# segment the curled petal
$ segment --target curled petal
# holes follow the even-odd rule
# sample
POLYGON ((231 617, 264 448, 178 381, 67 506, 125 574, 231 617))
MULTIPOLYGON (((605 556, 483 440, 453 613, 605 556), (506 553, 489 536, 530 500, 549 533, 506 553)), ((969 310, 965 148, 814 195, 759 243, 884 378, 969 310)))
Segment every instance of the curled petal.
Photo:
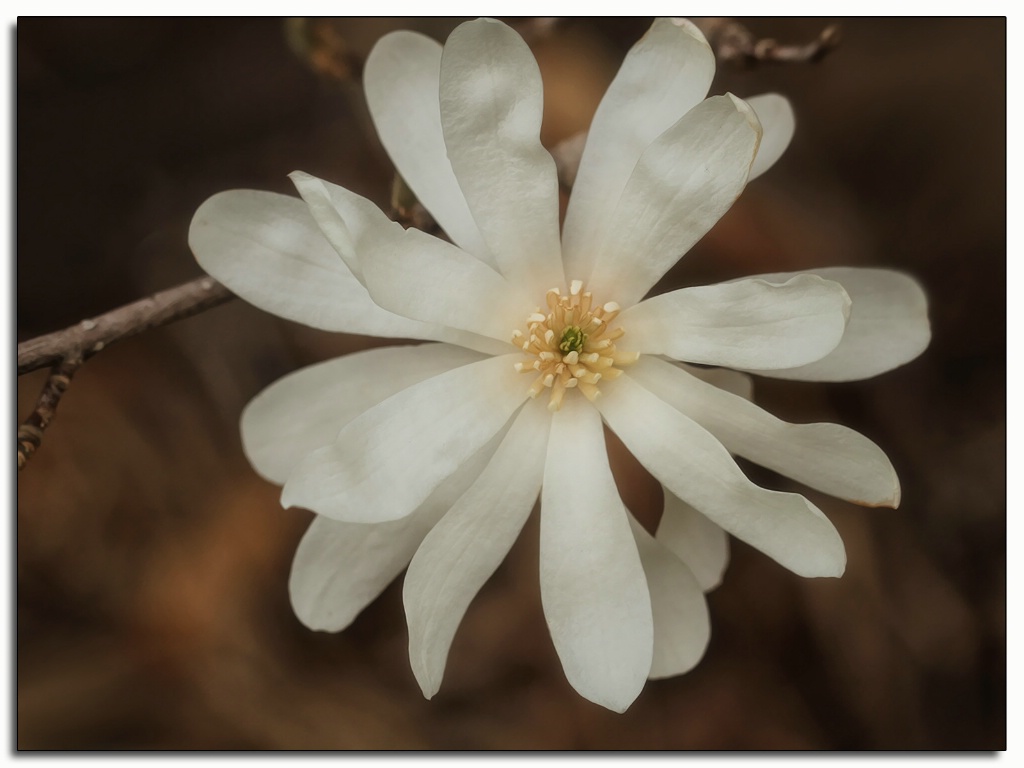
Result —
POLYGON ((409 338, 444 341, 493 353, 506 348, 492 339, 435 324, 423 323, 378 307, 323 233, 304 201, 280 194, 248 190, 230 190, 211 197, 198 208, 190 226, 189 244, 202 268, 252 305, 280 317, 323 330, 362 334, 388 338, 409 338))
POLYGON ((662 134, 642 153, 607 224, 606 235, 596 246, 593 270, 587 283, 594 295, 611 296, 623 307, 633 306, 728 210, 744 188, 762 131, 754 114, 744 102, 729 94, 702 101, 662 134))
POLYGON ((603 384, 598 407, 611 428, 646 469, 675 495, 694 507, 728 532, 750 544, 800 576, 840 576, 845 568, 845 550, 837 531, 822 513, 802 496, 765 490, 750 482, 739 469, 723 445, 699 425, 643 387, 628 374, 603 384))
POLYGON ((650 354, 663 354, 686 361, 737 368, 787 368, 820 359, 836 348, 843 336, 850 307, 850 298, 838 283, 805 274, 778 285, 759 279, 682 289, 648 299, 624 311, 619 318, 626 333, 621 342, 623 348, 650 354))
POLYGON ((491 19, 480 19, 462 24, 452 32, 443 50, 440 68, 440 113, 444 138, 451 164, 474 218, 503 275, 516 285, 541 294, 549 288, 563 284, 558 213, 559 192, 555 164, 539 140, 543 106, 543 92, 539 68, 525 41, 506 25, 491 19))
POLYGON ((562 238, 566 272, 569 278, 585 278, 591 273, 594 256, 598 251, 619 199, 640 157, 651 143, 705 97, 715 72, 714 54, 700 31, 689 20, 656 19, 649 30, 629 51, 594 115, 567 209, 562 238))
POLYGON ((421 34, 403 30, 387 34, 377 42, 365 63, 363 79, 369 110, 381 141, 402 177, 419 200, 456 244, 494 267, 493 259, 470 212, 447 155, 440 119, 439 89, 442 48, 439 43, 421 34))
MULTIPOLYGON (((327 182, 300 171, 294 171, 289 176, 324 237, 331 245, 356 279, 365 286, 358 254, 356 237, 334 202, 327 182)), ((361 236, 362 229, 385 226, 386 219, 372 202, 346 190, 347 197, 357 214, 350 212, 348 218, 361 236)))
POLYGON ((408 388, 368 410, 344 427, 333 444, 313 452, 295 467, 283 489, 282 503, 285 507, 300 506, 331 518, 350 522, 375 523, 399 519, 414 511, 432 491, 498 432, 527 397, 526 387, 512 371, 517 355, 490 358, 451 370, 408 388))
POLYGON ((319 516, 315 518, 301 541, 294 557, 289 582, 289 591, 293 608, 300 621, 311 629, 335 632, 346 628, 355 618, 406 566, 429 530, 476 479, 487 464, 504 435, 500 433, 480 451, 470 458, 411 514, 399 520, 377 524, 346 523, 319 516))
POLYGON ((405 388, 456 367, 481 360, 481 354, 459 347, 441 344, 378 348, 352 354, 301 369, 278 380, 258 394, 244 409, 241 419, 241 437, 246 456, 259 474, 274 483, 283 485, 294 466, 308 454, 334 442, 341 428, 358 415, 405 388))
POLYGON ((749 366, 751 372, 773 377, 809 381, 849 381, 869 378, 893 369, 913 360, 927 348, 931 336, 926 297, 921 285, 910 276, 888 269, 833 267, 797 273, 782 273, 758 276, 771 282, 784 282, 796 275, 811 274, 840 283, 852 299, 849 322, 842 340, 836 349, 822 359, 799 367, 767 370, 757 366, 749 366))
POLYGON ((532 401, 521 410, 487 467, 426 537, 413 558, 404 582, 404 600, 409 631, 409 650, 412 669, 426 697, 431 698, 440 687, 451 642, 470 602, 503 560, 525 524, 539 493, 542 481, 550 415, 541 401, 532 401))
POLYGON ((405 229, 399 224, 391 221, 372 203, 342 187, 295 171, 290 177, 311 205, 312 211, 339 253, 351 252, 347 259, 357 259, 361 278, 374 302, 388 311, 418 321, 425 326, 445 328, 452 343, 480 348, 481 336, 492 339, 486 349, 496 354, 508 351, 507 341, 511 330, 519 325, 532 303, 520 294, 500 275, 478 259, 450 244, 416 229, 405 229))
POLYGON ((570 684, 584 697, 616 712, 623 712, 639 694, 651 668, 654 637, 650 597, 637 547, 609 468, 600 416, 583 397, 567 397, 561 410, 553 414, 542 493, 540 555, 540 578, 542 603, 552 639, 570 684))
POLYGON ((189 230, 189 244, 201 267, 249 303, 278 316, 324 330, 369 334, 387 337, 416 337, 421 325, 381 309, 375 304, 323 235, 303 201, 285 195, 249 190, 231 190, 214 195, 203 203, 195 213, 189 230))

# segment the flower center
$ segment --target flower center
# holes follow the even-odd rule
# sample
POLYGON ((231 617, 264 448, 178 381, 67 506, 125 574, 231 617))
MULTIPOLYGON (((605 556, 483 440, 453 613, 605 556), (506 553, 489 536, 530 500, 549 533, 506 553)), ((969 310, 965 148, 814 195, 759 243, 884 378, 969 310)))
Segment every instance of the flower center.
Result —
POLYGON ((546 295, 548 313, 544 314, 539 308, 526 319, 527 331, 514 330, 511 341, 523 350, 529 359, 515 364, 517 372, 538 374, 529 389, 530 396, 535 398, 546 389, 550 390, 548 408, 554 412, 560 408, 567 390, 577 389, 592 402, 599 396, 598 381, 611 380, 621 375, 623 367, 636 362, 640 353, 619 352, 614 343, 625 334, 623 328, 612 328, 611 324, 620 311, 619 305, 613 302, 594 307, 592 293, 582 291, 582 281, 571 282, 569 295, 563 295, 558 288, 551 288, 546 295))
POLYGON ((564 329, 559 345, 559 349, 566 354, 574 351, 578 353, 584 351, 584 347, 587 337, 580 328, 579 326, 571 325, 564 329))

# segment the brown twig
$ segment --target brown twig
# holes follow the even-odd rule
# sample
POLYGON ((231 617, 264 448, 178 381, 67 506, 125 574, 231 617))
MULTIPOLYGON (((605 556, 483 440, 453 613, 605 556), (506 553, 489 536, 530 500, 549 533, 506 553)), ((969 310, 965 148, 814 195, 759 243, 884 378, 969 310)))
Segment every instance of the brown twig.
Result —
POLYGON ((17 433, 18 451, 18 471, 22 469, 35 451, 41 444, 43 433, 53 419, 60 400, 66 391, 75 372, 82 363, 81 357, 70 357, 54 365, 39 396, 34 411, 20 426, 17 433))
POLYGON ((203 277, 123 306, 91 319, 87 319, 69 328, 25 341, 18 345, 18 375, 61 362, 78 356, 83 361, 115 342, 146 330, 173 322, 222 304, 235 296, 226 287, 210 277, 203 277))
POLYGON ((818 61, 837 47, 841 39, 839 25, 828 25, 814 41, 801 45, 782 45, 772 38, 758 39, 744 26, 735 19, 723 17, 692 18, 708 40, 719 60, 749 67, 767 63, 775 64, 808 63, 818 61))
POLYGON ((188 317, 226 302, 235 296, 227 288, 212 278, 204 277, 132 303, 59 331, 22 342, 18 346, 18 375, 49 366, 53 367, 32 413, 20 426, 18 432, 18 470, 22 469, 41 443, 43 432, 54 418, 57 407, 77 369, 90 357, 115 342, 146 330, 188 317))

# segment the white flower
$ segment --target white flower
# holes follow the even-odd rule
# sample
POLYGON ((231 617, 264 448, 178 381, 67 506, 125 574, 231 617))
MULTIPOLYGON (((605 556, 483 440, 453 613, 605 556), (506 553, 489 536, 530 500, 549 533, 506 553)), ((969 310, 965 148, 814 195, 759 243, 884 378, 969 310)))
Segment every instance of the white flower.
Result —
POLYGON ((745 478, 730 454, 743 456, 821 491, 866 505, 897 505, 900 486, 888 459, 872 441, 840 425, 783 423, 749 401, 749 377, 732 371, 691 367, 676 360, 804 380, 853 380, 889 370, 919 355, 929 338, 924 295, 914 280, 890 271, 836 268, 684 289, 641 301, 658 279, 725 213, 747 182, 777 160, 793 133, 792 113, 784 98, 770 94, 744 102, 730 95, 704 99, 714 73, 714 56, 696 27, 662 19, 631 49, 594 118, 561 235, 555 165, 539 140, 543 96, 539 71, 526 44, 504 24, 482 19, 457 27, 445 45, 402 31, 381 39, 365 65, 366 94, 381 139, 405 180, 455 244, 392 223, 369 200, 300 172, 291 176, 303 200, 255 191, 227 191, 203 203, 192 223, 190 243, 201 266, 255 306, 316 328, 438 343, 370 350, 303 369, 270 386, 250 403, 241 419, 245 451, 259 474, 283 486, 282 503, 318 513, 296 553, 290 587, 296 613, 311 628, 336 631, 346 626, 408 564, 404 590, 413 671, 428 698, 440 685, 450 643, 468 604, 505 556, 541 496, 540 585, 545 616, 569 682, 585 697, 619 712, 630 705, 647 679, 690 670, 704 652, 710 630, 703 592, 718 583, 727 558, 728 531, 802 576, 839 576, 846 566, 843 543, 826 517, 802 496, 761 489, 745 478), (622 504, 609 469, 602 420, 665 487, 665 511, 656 536, 649 535, 622 504))

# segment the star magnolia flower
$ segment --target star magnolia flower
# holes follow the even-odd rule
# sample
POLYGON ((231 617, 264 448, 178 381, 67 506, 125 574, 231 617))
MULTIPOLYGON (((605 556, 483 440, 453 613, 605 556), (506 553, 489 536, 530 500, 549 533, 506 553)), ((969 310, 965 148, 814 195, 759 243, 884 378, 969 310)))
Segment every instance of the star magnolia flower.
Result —
POLYGON ((457 27, 443 47, 418 33, 396 32, 379 41, 365 65, 365 88, 374 123, 398 170, 455 244, 394 224, 371 202, 343 188, 298 172, 291 176, 302 199, 255 191, 228 191, 203 203, 192 223, 189 241, 202 267, 256 306, 315 328, 435 342, 368 350, 300 370, 270 386, 250 403, 241 419, 245 452, 260 475, 284 486, 281 503, 317 513, 296 554, 289 587, 296 613, 311 629, 342 630, 408 564, 404 590, 413 671, 427 697, 438 691, 452 638, 472 598, 506 555, 540 495, 540 585, 544 614, 568 680, 584 697, 619 712, 630 706, 647 678, 679 674, 697 664, 709 639, 705 591, 717 585, 727 558, 726 531, 803 576, 839 576, 845 568, 844 544, 827 518, 802 495, 765 490, 746 479, 731 456, 740 455, 818 490, 866 505, 897 506, 900 486, 889 460, 872 441, 840 425, 783 423, 751 403, 747 375, 683 361, 801 380, 853 380, 886 371, 918 356, 930 338, 923 293, 912 279, 886 270, 833 268, 689 288, 642 300, 659 278, 724 215, 748 181, 776 161, 793 134, 792 112, 783 97, 705 97, 714 73, 714 54, 690 23, 659 19, 629 53, 594 117, 561 234, 555 165, 539 140, 542 111, 541 74, 526 44, 503 23, 480 19, 457 27), (606 457, 605 423, 664 487, 665 511, 654 537, 636 522, 619 497, 606 457))

